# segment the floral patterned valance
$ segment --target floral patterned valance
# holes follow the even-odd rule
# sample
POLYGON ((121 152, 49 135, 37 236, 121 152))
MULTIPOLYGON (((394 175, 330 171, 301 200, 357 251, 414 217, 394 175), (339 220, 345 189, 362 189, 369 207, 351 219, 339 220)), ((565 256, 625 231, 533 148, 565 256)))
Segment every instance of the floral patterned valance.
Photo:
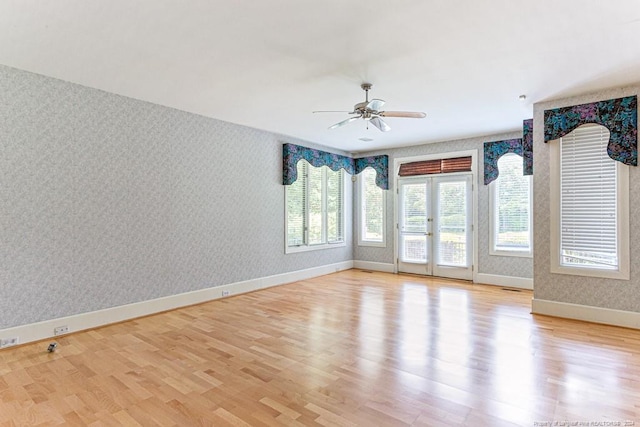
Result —
POLYGON ((621 98, 544 111, 544 143, 557 139, 569 133, 582 124, 594 123, 605 126, 610 132, 610 138, 607 149, 607 153, 612 159, 628 165, 637 166, 637 96, 621 98))
POLYGON ((484 144, 484 184, 487 185, 498 178, 499 173, 497 161, 505 154, 510 153, 514 153, 523 157, 523 140, 519 138, 509 140, 486 142, 484 144))
POLYGON ((523 150, 522 148, 523 164, 523 175, 527 176, 529 175, 533 175, 533 119, 523 120, 523 135, 522 142, 523 150))
POLYGON ((514 153, 523 157, 523 175, 533 175, 533 119, 523 120, 523 138, 500 141, 484 142, 484 184, 487 185, 495 180, 499 176, 498 161, 505 153, 514 153))
POLYGON ((389 188, 388 173, 388 155, 381 155, 379 156, 372 156, 354 159, 355 163, 355 174, 358 174, 368 167, 372 167, 376 172, 376 179, 375 181, 377 186, 385 190, 389 188))
POLYGON ((297 165, 298 161, 304 159, 315 167, 328 166, 331 170, 338 171, 341 167, 348 173, 353 175, 359 173, 367 167, 373 167, 376 171, 376 184, 384 190, 388 189, 388 156, 386 155, 365 157, 361 158, 353 158, 316 149, 309 148, 293 144, 283 144, 283 185, 292 185, 297 179, 297 165))

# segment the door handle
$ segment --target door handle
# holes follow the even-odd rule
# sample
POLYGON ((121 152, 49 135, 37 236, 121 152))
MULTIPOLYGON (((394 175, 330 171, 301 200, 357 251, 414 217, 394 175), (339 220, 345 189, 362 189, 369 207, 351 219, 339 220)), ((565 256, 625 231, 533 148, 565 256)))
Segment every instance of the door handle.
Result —
POLYGON ((431 232, 427 232, 426 234, 425 232, 425 236, 432 236, 432 233, 431 232))

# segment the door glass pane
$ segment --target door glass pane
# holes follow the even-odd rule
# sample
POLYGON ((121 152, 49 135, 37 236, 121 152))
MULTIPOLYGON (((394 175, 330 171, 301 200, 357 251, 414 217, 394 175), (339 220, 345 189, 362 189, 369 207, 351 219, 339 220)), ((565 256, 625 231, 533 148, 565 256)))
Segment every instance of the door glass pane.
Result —
POLYGON ((402 232, 410 232, 425 233, 427 230, 426 185, 424 182, 417 184, 406 184, 402 186, 402 199, 403 207, 402 232))
POLYGON ((437 253, 437 262, 440 265, 453 266, 467 266, 467 252, 466 248, 467 244, 466 232, 467 214, 467 191, 466 181, 453 181, 451 182, 439 182, 438 187, 438 232, 439 236, 436 249, 437 253))
POLYGON ((401 188, 401 198, 402 208, 400 238, 400 257, 403 262, 418 263, 427 263, 427 240, 426 236, 427 228, 427 183, 416 183, 414 184, 404 184, 401 188))
POLYGON ((405 262, 426 264, 427 258, 426 236, 422 235, 405 235, 401 237, 401 261, 405 262))

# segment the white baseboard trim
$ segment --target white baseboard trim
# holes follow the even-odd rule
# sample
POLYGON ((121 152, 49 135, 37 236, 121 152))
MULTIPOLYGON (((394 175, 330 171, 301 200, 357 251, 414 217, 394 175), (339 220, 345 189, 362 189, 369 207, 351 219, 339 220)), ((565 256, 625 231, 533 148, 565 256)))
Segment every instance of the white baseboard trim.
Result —
POLYGON ((533 290, 533 279, 529 278, 488 274, 482 273, 478 273, 475 279, 475 283, 500 286, 523 289, 533 290))
POLYGON ((560 302, 533 298, 532 303, 532 313, 552 316, 603 324, 618 326, 636 329, 640 329, 640 313, 611 309, 560 302))
POLYGON ((224 297, 307 279, 353 268, 353 261, 345 261, 338 263, 332 264, 239 282, 214 287, 111 308, 59 318, 44 321, 0 330, 0 339, 19 337, 18 344, 24 344, 45 339, 54 338, 54 328, 64 325, 68 327, 69 333, 90 329, 183 307, 222 298, 224 292, 229 292, 224 297))
POLYGON ((394 264, 390 263, 383 263, 377 262, 363 261, 353 260, 353 267, 359 269, 377 271, 390 273, 394 273, 394 264))

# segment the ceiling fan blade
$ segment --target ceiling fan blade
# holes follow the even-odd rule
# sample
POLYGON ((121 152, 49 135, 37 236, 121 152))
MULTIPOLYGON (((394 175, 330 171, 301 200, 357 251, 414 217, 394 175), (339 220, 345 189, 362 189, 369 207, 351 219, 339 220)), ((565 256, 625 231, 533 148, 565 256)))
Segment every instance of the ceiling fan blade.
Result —
POLYGON ((389 131, 391 129, 381 118, 377 117, 373 117, 370 119, 370 123, 371 123, 380 130, 380 131, 385 132, 389 131))
POLYGON ((319 111, 312 111, 312 113, 347 113, 351 114, 354 112, 350 111, 345 111, 327 110, 321 110, 319 111))
POLYGON ((328 129, 334 129, 345 125, 349 123, 358 119, 359 119, 359 116, 355 116, 357 117, 351 117, 347 119, 337 123, 329 127, 328 129))
POLYGON ((379 111, 383 106, 386 102, 383 100, 378 99, 374 99, 370 101, 369 101, 365 108, 371 110, 375 111, 379 111))
POLYGON ((382 117, 390 117, 413 118, 425 118, 426 114, 423 112, 413 112, 393 111, 389 111, 383 112, 385 111, 378 113, 382 117))

